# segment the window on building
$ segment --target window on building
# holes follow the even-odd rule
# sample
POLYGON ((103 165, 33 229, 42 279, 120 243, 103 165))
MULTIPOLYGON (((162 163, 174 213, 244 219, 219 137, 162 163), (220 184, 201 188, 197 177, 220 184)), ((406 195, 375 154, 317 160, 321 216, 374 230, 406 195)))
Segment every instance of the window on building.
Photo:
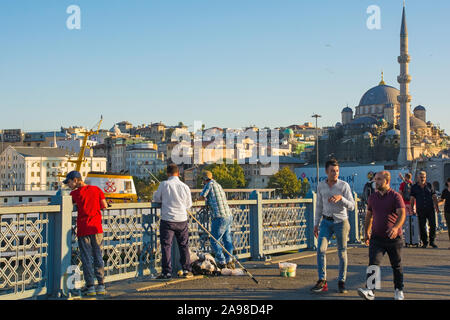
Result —
POLYGON ((31 177, 34 177, 34 172, 31 172, 31 177))
POLYGON ((7 203, 8 201, 8 199, 6 198, 4 198, 4 203, 7 203))
POLYGON ((32 202, 33 201, 32 198, 28 198, 28 202, 32 202))
POLYGON ((21 196, 19 196, 18 199, 19 202, 22 202, 23 201, 23 197, 21 196))

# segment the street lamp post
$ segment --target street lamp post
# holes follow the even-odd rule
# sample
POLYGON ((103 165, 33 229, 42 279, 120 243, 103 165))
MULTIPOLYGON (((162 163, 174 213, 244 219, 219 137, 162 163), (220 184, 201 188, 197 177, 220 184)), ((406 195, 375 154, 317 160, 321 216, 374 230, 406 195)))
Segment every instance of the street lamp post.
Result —
POLYGON ((319 182, 319 152, 318 133, 318 118, 322 117, 320 116, 322 115, 315 114, 311 117, 315 118, 316 122, 316 136, 315 140, 316 148, 316 167, 317 173, 316 171, 317 176, 317 180, 316 191, 317 193, 317 190, 319 182))

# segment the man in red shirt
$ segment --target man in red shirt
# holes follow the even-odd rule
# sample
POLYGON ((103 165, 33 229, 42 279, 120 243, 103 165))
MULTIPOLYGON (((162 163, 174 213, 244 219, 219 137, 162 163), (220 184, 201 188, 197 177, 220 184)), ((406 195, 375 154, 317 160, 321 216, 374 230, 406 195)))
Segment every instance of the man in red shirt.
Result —
POLYGON ((82 293, 89 296, 97 295, 103 295, 106 293, 104 281, 103 244, 102 215, 100 211, 109 206, 101 189, 96 186, 87 185, 83 182, 81 174, 77 171, 70 171, 63 182, 73 191, 70 193, 74 204, 76 204, 78 213, 77 218, 77 234, 81 260, 86 286, 82 289, 82 293), (97 288, 93 285, 97 277, 98 284, 97 288))
POLYGON ((404 180, 401 174, 399 174, 403 181, 400 185, 399 189, 399 193, 401 194, 404 201, 405 206, 407 215, 411 215, 413 214, 410 203, 411 191, 412 185, 414 184, 411 179, 412 179, 412 175, 410 173, 406 173, 404 180))

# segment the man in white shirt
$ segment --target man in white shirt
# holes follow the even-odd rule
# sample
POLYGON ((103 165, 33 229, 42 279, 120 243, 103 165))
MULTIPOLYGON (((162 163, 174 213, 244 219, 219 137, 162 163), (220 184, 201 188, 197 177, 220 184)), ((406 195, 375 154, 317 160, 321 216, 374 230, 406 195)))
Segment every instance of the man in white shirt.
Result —
POLYGON ((157 278, 164 279, 168 279, 172 277, 171 249, 174 235, 180 250, 180 260, 183 270, 183 277, 192 277, 190 262, 188 220, 188 215, 187 211, 192 205, 191 193, 189 187, 179 179, 179 170, 176 164, 169 164, 167 170, 168 180, 161 182, 153 197, 153 202, 161 203, 160 240, 162 255, 162 274, 157 278))
POLYGON ((346 293, 345 284, 347 268, 347 241, 350 228, 347 212, 355 210, 355 203, 348 183, 339 179, 339 163, 335 160, 328 160, 325 166, 327 175, 327 179, 318 184, 317 192, 316 213, 314 229, 314 236, 318 238, 317 253, 317 263, 319 279, 317 283, 311 290, 314 292, 323 292, 328 290, 326 274, 326 254, 328 243, 334 234, 336 237, 338 250, 339 264, 338 293, 346 293))

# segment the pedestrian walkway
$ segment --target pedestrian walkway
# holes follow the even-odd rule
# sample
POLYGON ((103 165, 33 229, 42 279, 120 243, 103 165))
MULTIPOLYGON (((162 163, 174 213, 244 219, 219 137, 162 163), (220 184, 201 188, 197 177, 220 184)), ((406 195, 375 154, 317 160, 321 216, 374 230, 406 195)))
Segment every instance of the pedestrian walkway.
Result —
MULTIPOLYGON (((338 259, 336 250, 332 248, 327 256, 329 292, 313 295, 309 290, 317 281, 316 258, 314 252, 310 251, 274 257, 271 262, 257 262, 251 261, 244 264, 259 281, 259 285, 255 283, 247 276, 237 277, 200 277, 187 281, 173 280, 169 283, 144 277, 140 279, 112 283, 107 286, 108 295, 101 299, 211 299, 216 300, 227 299, 231 300, 264 299, 272 300, 287 299, 344 299, 361 299, 356 292, 357 288, 363 286, 365 282, 365 273, 368 262, 368 248, 362 245, 350 246, 348 252, 349 265, 346 285, 349 292, 345 294, 337 294, 338 259), (287 260, 298 265, 296 278, 280 278, 277 262, 287 260)), ((437 235, 437 249, 428 248, 424 249, 412 247, 403 249, 403 258, 405 287, 405 299, 450 299, 450 252, 447 232, 443 232, 437 235)), ((392 271, 386 254, 381 267, 382 278, 381 289, 376 292, 376 299, 393 299, 394 292, 392 271)))

